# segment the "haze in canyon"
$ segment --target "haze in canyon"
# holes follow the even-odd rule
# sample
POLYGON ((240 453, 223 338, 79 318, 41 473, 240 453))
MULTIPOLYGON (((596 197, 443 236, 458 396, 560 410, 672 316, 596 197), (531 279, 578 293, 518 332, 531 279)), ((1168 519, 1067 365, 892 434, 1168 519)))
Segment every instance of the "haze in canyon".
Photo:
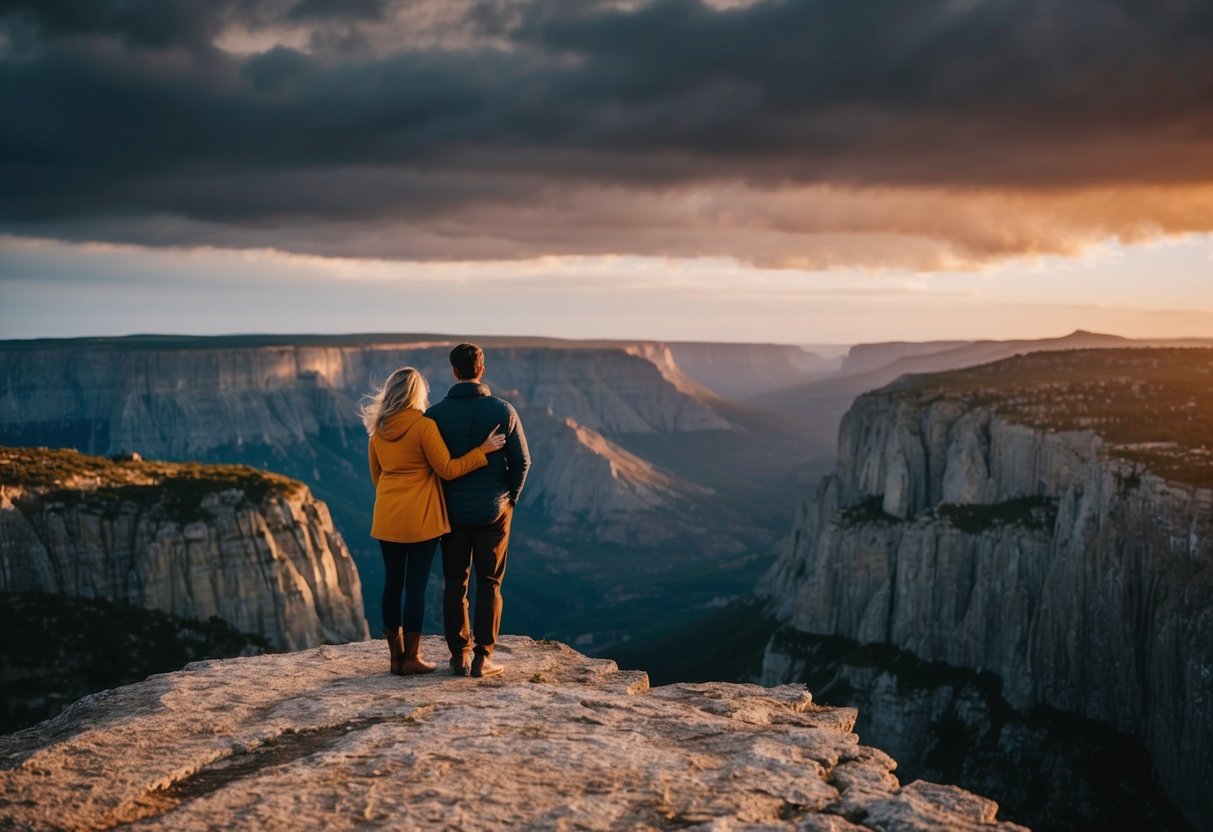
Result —
MULTIPOLYGON (((1213 14, 1196 1, 883 0, 854 4, 743 0, 168 0, 15 0, 0 10, 0 625, 24 635, 2 647, 0 785, 6 821, 39 828, 225 823, 293 817, 279 775, 309 784, 297 795, 331 827, 439 822, 434 770, 491 776, 489 745, 456 762, 440 757, 458 718, 483 719, 520 741, 520 762, 561 754, 587 778, 568 803, 500 801, 494 820, 460 814, 458 824, 656 828, 709 823, 793 829, 1212 828, 1213 506, 1213 279, 1213 14), (518 408, 535 456, 512 539, 503 619, 518 674, 467 692, 449 679, 392 681, 374 669, 382 560, 369 532, 373 497, 357 400, 402 364, 420 369, 437 401, 452 381, 446 353, 465 339, 485 347, 489 388, 518 408), (386 771, 419 777, 403 821, 378 801, 386 771), (132 732, 148 732, 122 780, 97 779, 132 732), (183 710, 208 708, 173 755, 183 710), (386 751, 407 737, 423 741, 403 762, 386 751), (629 758, 621 730, 652 741, 629 758)), ((439 633, 441 577, 432 576, 426 632, 439 633)))

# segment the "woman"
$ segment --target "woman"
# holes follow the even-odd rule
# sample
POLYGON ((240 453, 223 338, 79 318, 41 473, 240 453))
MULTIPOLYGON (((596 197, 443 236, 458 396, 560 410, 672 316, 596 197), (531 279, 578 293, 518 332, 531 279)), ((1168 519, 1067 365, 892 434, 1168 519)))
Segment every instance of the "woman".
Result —
POLYGON ((421 657, 420 644, 426 585, 439 537, 451 531, 439 478, 453 479, 487 465, 486 454, 500 450, 506 441, 496 427, 479 447, 453 460, 435 422, 423 415, 428 405, 428 389, 424 378, 411 366, 396 370, 359 410, 369 436, 369 465, 376 491, 371 536, 379 541, 385 568, 385 584, 382 599, 383 626, 390 653, 390 673, 400 675, 432 672, 436 666, 421 657), (404 593, 403 618, 401 606, 402 589, 404 593))

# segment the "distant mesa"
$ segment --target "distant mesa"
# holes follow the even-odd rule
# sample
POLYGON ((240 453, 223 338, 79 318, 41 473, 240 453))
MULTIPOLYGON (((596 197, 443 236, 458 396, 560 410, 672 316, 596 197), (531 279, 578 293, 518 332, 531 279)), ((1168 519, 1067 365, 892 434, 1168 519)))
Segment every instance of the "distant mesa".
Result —
POLYGON ((1114 348, 1213 348, 1213 339, 1128 339, 1121 336, 1088 332, 1080 329, 1062 337, 1045 339, 917 342, 896 342, 855 345, 844 360, 840 372, 755 396, 749 401, 756 406, 771 409, 809 420, 816 437, 833 444, 841 418, 858 395, 878 389, 904 375, 942 372, 985 364, 1018 355, 1045 351, 1114 348))

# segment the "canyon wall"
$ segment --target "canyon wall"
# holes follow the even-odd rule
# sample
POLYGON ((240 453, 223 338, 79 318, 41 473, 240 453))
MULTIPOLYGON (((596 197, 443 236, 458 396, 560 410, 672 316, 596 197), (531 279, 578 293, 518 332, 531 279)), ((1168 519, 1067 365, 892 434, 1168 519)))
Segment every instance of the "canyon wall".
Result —
MULTIPOLYGON (((1213 820, 1213 602, 1213 491, 1165 479, 1109 451, 1108 443, 1096 431, 1051 431, 1005 415, 998 399, 956 396, 895 385, 858 399, 841 424, 838 468, 800 509, 791 544, 764 580, 762 590, 779 617, 800 631, 891 644, 924 659, 992 672, 1001 679, 1002 696, 1020 710, 1043 705, 1091 718, 1142 740, 1169 795, 1196 825, 1213 825, 1213 820)), ((767 681, 784 681, 788 655, 768 654, 767 681)))
MULTIPOLYGON (((414 365, 428 378, 436 402, 454 382, 447 358, 449 345, 423 342, 352 345, 297 344, 227 345, 220 339, 183 343, 168 341, 8 346, 0 376, 0 439, 4 444, 64 446, 102 455, 132 451, 153 458, 263 462, 317 486, 327 467, 338 467, 349 478, 363 480, 364 433, 356 415, 358 398, 400 366, 414 365)), ((733 426, 691 394, 700 388, 681 374, 664 346, 648 344, 630 348, 499 347, 490 351, 486 381, 521 410, 528 428, 535 421, 533 450, 539 458, 561 455, 562 465, 579 464, 590 484, 570 491, 556 468, 537 464, 525 496, 528 502, 574 513, 597 512, 602 507, 588 498, 573 506, 571 496, 606 495, 608 506, 635 506, 629 495, 646 491, 645 506, 654 504, 651 484, 660 478, 625 463, 622 449, 592 437, 731 430, 733 426), (638 483, 627 478, 632 470, 642 474, 638 483)), ((674 487, 661 489, 656 508, 666 508, 697 489, 678 485, 666 475, 674 487)))
POLYGON ((238 631, 260 635, 277 648, 290 650, 368 638, 359 575, 327 508, 303 484, 245 469, 130 462, 118 463, 72 453, 3 449, 0 460, 0 592, 39 590, 63 595, 106 598, 201 621, 217 616, 238 631))
MULTIPOLYGON (((71 438, 85 452, 108 453, 136 450, 149 457, 197 457, 219 448, 249 444, 288 445, 304 441, 323 430, 356 426, 354 402, 399 366, 415 365, 430 381, 432 400, 439 400, 453 381, 447 356, 449 345, 379 343, 355 346, 308 344, 225 345, 222 338, 200 344, 104 342, 6 346, 0 378, 0 428, 8 444, 21 444, 22 436, 71 438)), ((646 358, 617 349, 510 347, 490 351, 486 379, 497 390, 528 407, 547 408, 592 429, 616 434, 729 429, 730 425, 703 404, 663 379, 661 367, 646 358)))
MULTIPOLYGON (((663 583, 687 574, 687 591, 675 590, 692 610, 747 589, 733 571, 719 579, 718 566, 745 561, 751 583, 776 543, 796 498, 787 484, 810 453, 795 425, 762 422, 751 409, 731 407, 683 373, 668 346, 655 342, 572 342, 549 339, 485 338, 487 384, 517 408, 527 433, 534 462, 514 525, 509 627, 587 645, 632 637, 636 626, 665 627, 651 609, 665 610, 649 589, 651 574, 663 583), (620 628, 617 595, 645 604, 620 628)), ((447 354, 456 339, 440 336, 159 336, 0 343, 0 445, 67 447, 103 455, 136 451, 150 458, 245 464, 298 478, 325 502, 358 563, 367 611, 377 611, 382 583, 381 553, 369 533, 374 494, 366 465, 366 434, 356 415, 359 397, 401 365, 415 366, 430 380, 432 401, 441 399, 453 383, 447 354)), ((428 626, 438 626, 439 605, 430 603, 428 626)))

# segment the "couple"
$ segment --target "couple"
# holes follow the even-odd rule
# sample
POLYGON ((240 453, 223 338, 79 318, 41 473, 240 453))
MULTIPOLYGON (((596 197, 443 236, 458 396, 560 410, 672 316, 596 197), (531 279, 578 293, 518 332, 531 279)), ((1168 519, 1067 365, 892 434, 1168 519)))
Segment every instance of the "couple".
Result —
POLYGON ((360 410, 369 435, 369 464, 376 491, 371 536, 379 541, 386 573, 382 604, 384 631, 390 651, 390 673, 401 675, 432 672, 435 667, 419 652, 426 588, 434 553, 440 542, 445 583, 443 610, 445 636, 451 652, 450 665, 454 674, 479 678, 499 675, 505 668, 491 661, 502 613, 501 584, 505 570, 511 520, 531 462, 525 436, 515 409, 481 383, 485 358, 478 345, 463 343, 451 350, 450 361, 456 382, 444 400, 429 408, 427 381, 412 367, 397 369, 360 410), (474 627, 469 626, 467 594, 470 572, 474 568, 477 586, 474 627))

